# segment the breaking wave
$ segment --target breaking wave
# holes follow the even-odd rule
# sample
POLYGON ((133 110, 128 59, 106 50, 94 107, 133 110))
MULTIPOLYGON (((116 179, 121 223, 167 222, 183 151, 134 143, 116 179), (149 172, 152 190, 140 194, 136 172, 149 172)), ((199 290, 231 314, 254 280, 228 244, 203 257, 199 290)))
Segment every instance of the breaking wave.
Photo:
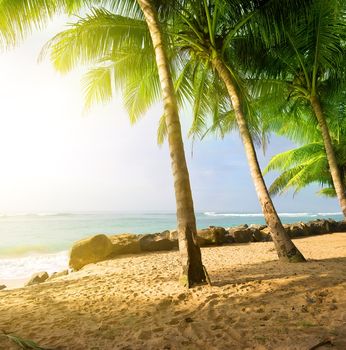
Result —
MULTIPOLYGON (((297 213, 279 213, 277 214, 281 217, 305 217, 310 218, 308 217, 329 216, 337 216, 342 214, 340 212, 322 213, 315 213, 299 212, 297 213)), ((265 216, 261 213, 225 213, 207 212, 202 213, 207 216, 218 217, 262 217, 265 216)))
POLYGON ((52 254, 48 254, 34 255, 17 258, 12 258, 0 259, 0 280, 6 280, 28 278, 34 273, 41 271, 46 271, 50 274, 54 272, 58 272, 68 268, 68 251, 63 251, 61 252, 52 254))
POLYGON ((318 215, 323 216, 329 216, 327 215, 333 216, 337 216, 342 215, 342 212, 327 212, 323 213, 318 213, 318 215))
POLYGON ((42 212, 40 213, 0 213, 0 218, 22 217, 46 217, 53 216, 66 216, 75 215, 72 213, 59 213, 51 212, 53 213, 47 212, 42 212))

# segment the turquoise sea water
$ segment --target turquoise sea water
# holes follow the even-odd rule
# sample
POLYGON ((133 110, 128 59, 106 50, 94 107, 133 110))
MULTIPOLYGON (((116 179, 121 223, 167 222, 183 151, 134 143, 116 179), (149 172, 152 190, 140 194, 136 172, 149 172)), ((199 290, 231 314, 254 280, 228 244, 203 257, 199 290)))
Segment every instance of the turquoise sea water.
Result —
MULTIPOLYGON (((113 234, 124 233, 153 233, 176 228, 176 218, 174 213, 108 213, 48 213, 34 214, 0 215, 0 285, 1 279, 24 278, 35 272, 44 270, 51 272, 61 270, 67 267, 67 251, 73 242, 82 238, 99 233, 113 234)), ((210 226, 220 226, 227 227, 245 224, 261 224, 265 222, 262 214, 250 213, 205 212, 196 214, 198 229, 210 226)), ((335 220, 342 220, 341 213, 280 213, 283 223, 304 222, 321 218, 331 218, 335 220)))

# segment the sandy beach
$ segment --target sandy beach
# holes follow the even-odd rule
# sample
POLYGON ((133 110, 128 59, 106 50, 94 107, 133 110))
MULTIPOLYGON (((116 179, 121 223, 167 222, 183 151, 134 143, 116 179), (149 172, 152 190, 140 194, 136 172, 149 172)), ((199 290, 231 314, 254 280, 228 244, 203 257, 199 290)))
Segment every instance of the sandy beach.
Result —
MULTIPOLYGON (((326 349, 333 343, 333 349, 346 349, 346 233, 336 233, 294 240, 298 247, 309 260, 306 264, 279 264, 272 242, 244 244, 201 249, 204 262, 214 286, 199 286, 189 290, 183 288, 177 282, 179 271, 179 253, 175 251, 126 256, 86 266, 80 271, 42 284, 24 288, 0 291, 0 329, 33 340, 43 347, 54 349, 84 350, 133 349, 310 349, 321 342, 327 343, 317 349, 326 349)), ((6 339, 0 337, 0 349, 19 349, 6 339)))

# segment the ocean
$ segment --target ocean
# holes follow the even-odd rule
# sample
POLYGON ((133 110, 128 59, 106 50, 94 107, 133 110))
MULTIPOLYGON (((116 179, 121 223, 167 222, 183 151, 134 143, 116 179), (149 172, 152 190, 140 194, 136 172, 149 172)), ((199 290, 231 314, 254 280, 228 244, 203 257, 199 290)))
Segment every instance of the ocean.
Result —
MULTIPOLYGON (((154 233, 174 229, 176 225, 176 218, 174 213, 126 213, 96 212, 94 213, 51 213, 0 215, 0 285, 2 280, 21 279, 29 278, 34 272, 45 271, 51 273, 66 269, 68 265, 68 250, 74 241, 99 233, 111 234, 128 233, 154 233)), ((227 227, 245 224, 265 224, 263 214, 251 213, 204 212, 196 214, 198 228, 204 228, 210 226, 218 226, 227 227)), ((330 218, 337 220, 342 220, 342 213, 279 213, 283 223, 304 222, 317 219, 330 218)))

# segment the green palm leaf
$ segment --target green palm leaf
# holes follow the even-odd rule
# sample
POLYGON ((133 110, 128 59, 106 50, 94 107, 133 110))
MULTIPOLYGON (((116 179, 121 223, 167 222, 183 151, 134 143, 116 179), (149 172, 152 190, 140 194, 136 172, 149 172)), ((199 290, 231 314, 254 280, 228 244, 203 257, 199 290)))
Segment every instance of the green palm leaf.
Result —
POLYGON ((7 338, 14 343, 21 349, 26 350, 53 350, 48 348, 40 347, 38 344, 31 340, 22 338, 17 335, 13 333, 9 333, 2 331, 0 334, 0 336, 6 337, 7 338))

